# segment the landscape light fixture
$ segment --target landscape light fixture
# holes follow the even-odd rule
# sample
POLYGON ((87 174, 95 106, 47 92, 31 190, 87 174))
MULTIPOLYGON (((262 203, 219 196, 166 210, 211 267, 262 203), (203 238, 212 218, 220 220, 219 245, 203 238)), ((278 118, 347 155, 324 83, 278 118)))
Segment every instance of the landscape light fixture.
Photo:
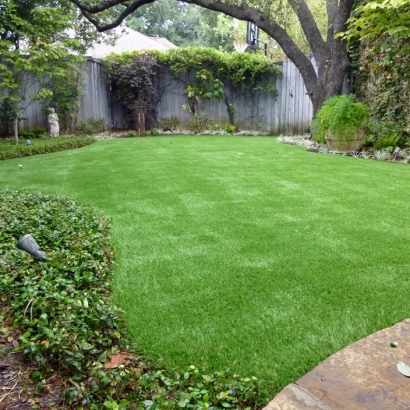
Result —
POLYGON ((20 249, 28 253, 33 256, 39 261, 44 261, 46 260, 44 252, 40 250, 40 246, 38 245, 34 239, 31 234, 26 234, 19 239, 16 246, 20 249))

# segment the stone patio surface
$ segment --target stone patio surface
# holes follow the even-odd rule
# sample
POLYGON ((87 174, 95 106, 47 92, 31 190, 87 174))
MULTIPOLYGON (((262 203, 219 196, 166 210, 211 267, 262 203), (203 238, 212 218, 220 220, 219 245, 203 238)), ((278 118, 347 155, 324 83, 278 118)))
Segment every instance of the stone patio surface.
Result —
POLYGON ((402 362, 410 366, 410 318, 373 334, 352 344, 331 356, 311 371, 295 382, 284 388, 263 410, 337 410, 341 409, 352 410, 366 409, 371 410, 410 410, 410 378, 403 375, 397 370, 397 363, 402 362), (390 342, 397 342, 397 347, 392 347, 390 342))

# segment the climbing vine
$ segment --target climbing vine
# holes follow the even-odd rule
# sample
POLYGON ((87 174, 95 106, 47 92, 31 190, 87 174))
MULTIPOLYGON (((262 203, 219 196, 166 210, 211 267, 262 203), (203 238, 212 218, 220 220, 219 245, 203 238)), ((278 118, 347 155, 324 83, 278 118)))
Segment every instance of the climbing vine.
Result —
POLYGON ((410 39, 402 38, 393 38, 389 36, 382 36, 374 40, 362 44, 360 49, 353 55, 355 64, 356 84, 356 93, 370 108, 372 116, 379 121, 390 121, 399 123, 401 126, 408 129, 410 126, 410 107, 408 104, 410 97, 410 61, 408 57, 410 50, 410 39))
POLYGON ((127 53, 110 55, 104 60, 108 66, 115 98, 130 108, 139 97, 141 92, 147 95, 152 102, 151 113, 152 118, 156 116, 156 105, 159 101, 159 97, 154 96, 154 83, 158 67, 168 67, 177 80, 184 82, 186 88, 187 100, 186 108, 195 116, 199 113, 203 102, 215 99, 217 102, 223 99, 232 125, 235 117, 234 101, 243 98, 246 92, 260 91, 265 92, 275 92, 275 76, 280 74, 280 68, 262 55, 251 53, 228 53, 205 47, 187 47, 170 49, 165 52, 151 50, 144 53, 138 51, 127 53), (231 86, 224 88, 227 84, 231 86), (232 90, 227 92, 227 88, 232 90))

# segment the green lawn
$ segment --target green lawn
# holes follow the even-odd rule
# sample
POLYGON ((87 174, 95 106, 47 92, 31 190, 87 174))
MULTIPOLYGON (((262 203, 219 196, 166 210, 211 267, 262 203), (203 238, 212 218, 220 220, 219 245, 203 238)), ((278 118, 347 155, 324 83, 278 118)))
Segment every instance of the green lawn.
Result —
POLYGON ((51 194, 62 194, 95 206, 112 219, 113 235, 118 252, 113 301, 127 311, 129 338, 153 361, 163 358, 166 364, 199 364, 216 371, 231 366, 244 375, 254 375, 263 381, 263 390, 270 396, 305 373, 327 357, 352 342, 410 316, 408 295, 410 278, 410 166, 345 157, 310 153, 303 148, 280 144, 268 137, 219 137, 163 137, 108 140, 79 149, 0 162, 0 186, 51 194))

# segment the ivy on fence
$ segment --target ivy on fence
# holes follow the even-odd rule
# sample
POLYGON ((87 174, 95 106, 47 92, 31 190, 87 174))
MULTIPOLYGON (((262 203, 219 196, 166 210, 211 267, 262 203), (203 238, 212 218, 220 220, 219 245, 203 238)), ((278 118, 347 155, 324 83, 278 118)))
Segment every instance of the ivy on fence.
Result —
POLYGON ((160 102, 160 97, 155 97, 153 92, 155 79, 159 67, 168 67, 174 75, 174 78, 184 82, 187 96, 187 107, 195 117, 200 111, 203 102, 213 100, 224 101, 232 125, 235 117, 234 101, 244 97, 246 92, 252 92, 256 90, 267 92, 275 92, 275 76, 280 74, 280 68, 261 54, 249 53, 227 53, 204 47, 188 47, 171 49, 164 52, 153 50, 142 52, 137 51, 119 54, 110 54, 105 60, 110 76, 116 100, 122 100, 122 104, 131 108, 141 93, 150 96, 151 105, 148 114, 152 119, 156 120, 156 105, 160 102), (228 83, 233 88, 230 92, 223 86, 228 83))

